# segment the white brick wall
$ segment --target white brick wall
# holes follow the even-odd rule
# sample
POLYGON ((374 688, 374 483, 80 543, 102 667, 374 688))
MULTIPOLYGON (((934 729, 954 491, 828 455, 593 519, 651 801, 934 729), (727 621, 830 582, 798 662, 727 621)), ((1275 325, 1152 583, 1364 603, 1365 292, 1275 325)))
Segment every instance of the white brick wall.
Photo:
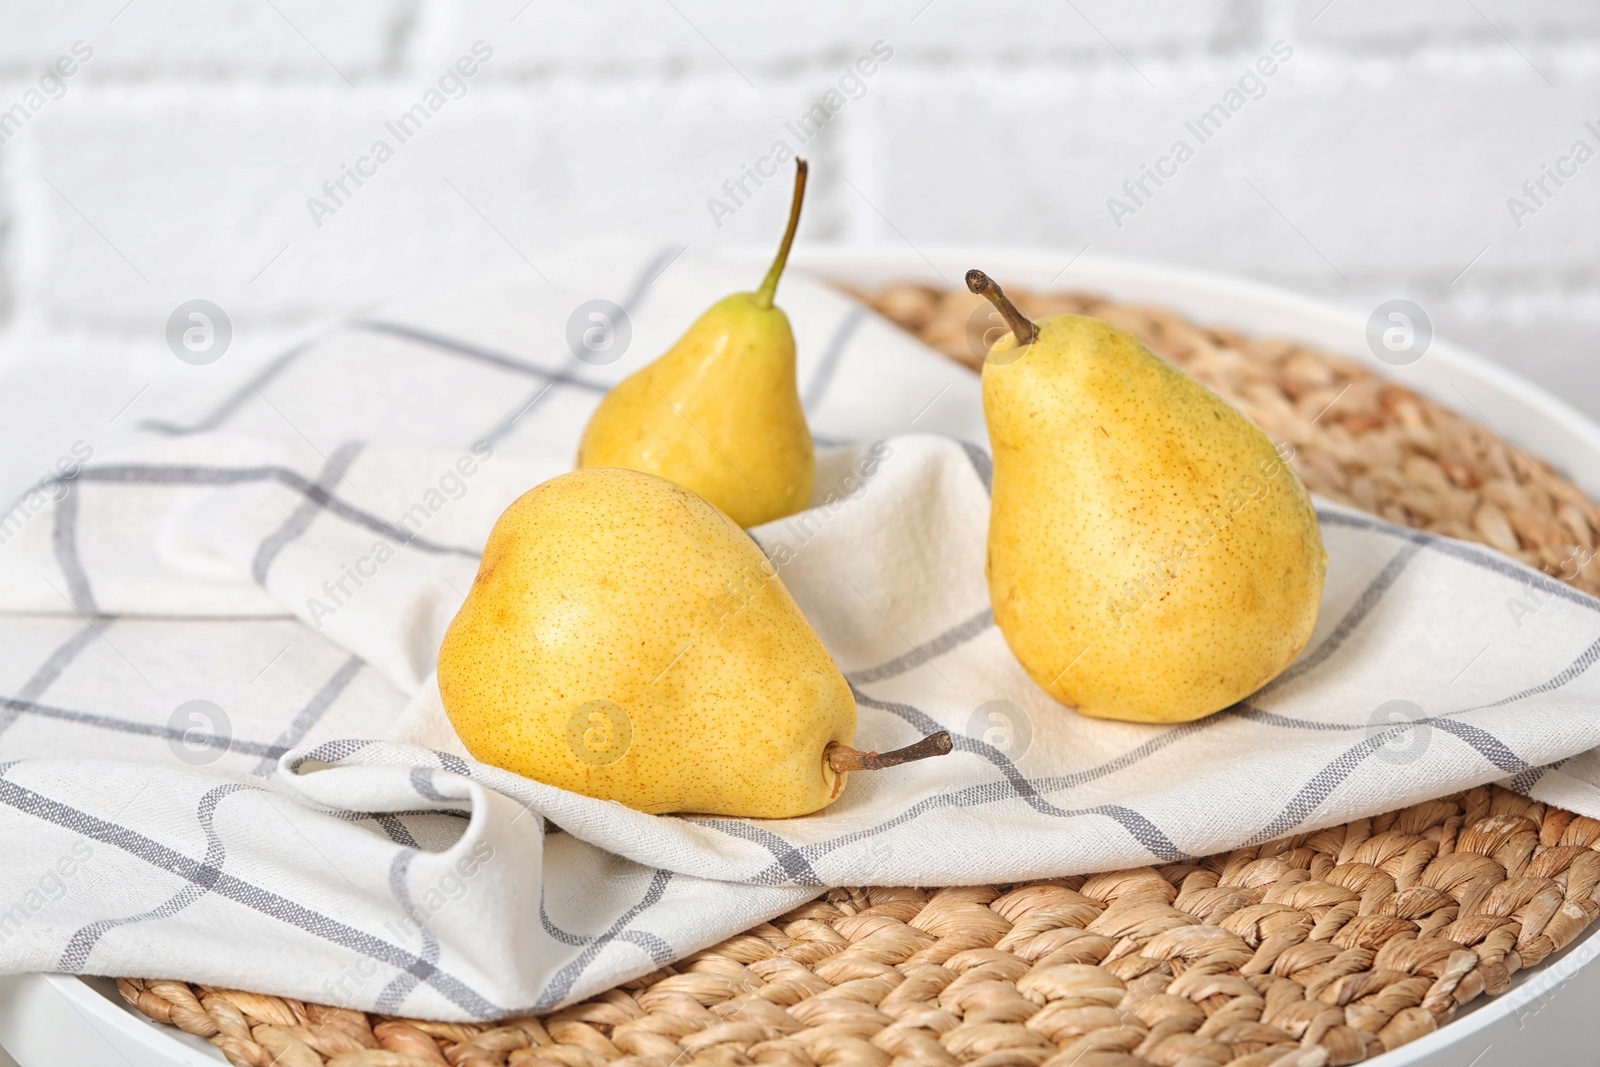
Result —
POLYGON ((575 247, 766 242, 787 199, 768 190, 717 228, 704 203, 881 40, 894 52, 807 151, 817 164, 805 239, 840 242, 1000 241, 1155 258, 1252 275, 1360 306, 1403 294, 1428 306, 1441 333, 1515 366, 1600 417, 1600 160, 1589 163, 1519 228, 1504 205, 1522 186, 1600 124, 1600 4, 1590 0, 1083 0, 1075 3, 826 0, 780 8, 731 0, 565 3, 542 0, 0 0, 0 112, 31 99, 43 104, 0 149, 0 374, 10 389, 45 362, 56 376, 94 368, 96 387, 111 395, 156 373, 188 374, 163 352, 162 325, 176 303, 203 295, 230 310, 240 362, 257 359, 302 324, 452 284, 493 269, 557 272, 575 247), (465 88, 319 228, 305 206, 479 39, 494 50, 465 88), (1211 105, 1279 39, 1295 51, 1252 100, 1118 228, 1106 205, 1211 105), (39 77, 78 41, 94 51, 59 91, 39 77))
POLYGON ((403 61, 400 52, 412 18, 411 6, 402 0, 341 0, 337 3, 302 0, 142 0, 54 0, 46 5, 32 0, 0 1, 0 68, 31 75, 80 38, 96 50, 96 57, 86 68, 92 78, 110 83, 140 80, 183 79, 198 82, 236 78, 342 80, 341 75, 354 79, 398 73, 403 61))
POLYGON ((1504 44, 1502 34, 1522 47, 1534 47, 1559 41, 1574 35, 1600 34, 1600 7, 1587 0, 1478 0, 1473 5, 1460 0, 1346 0, 1297 0, 1294 6, 1294 25, 1318 31, 1326 43, 1360 50, 1376 46, 1413 47, 1434 43, 1504 44))

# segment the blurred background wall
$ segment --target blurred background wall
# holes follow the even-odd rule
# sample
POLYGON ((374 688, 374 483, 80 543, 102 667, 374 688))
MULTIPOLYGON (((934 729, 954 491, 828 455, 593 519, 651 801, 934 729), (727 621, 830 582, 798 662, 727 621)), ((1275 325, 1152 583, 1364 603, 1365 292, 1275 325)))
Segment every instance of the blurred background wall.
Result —
POLYGON ((786 206, 789 167, 763 186, 749 176, 781 141, 812 158, 814 181, 801 241, 874 244, 1006 243, 1176 262, 1253 276, 1365 310, 1404 296, 1428 309, 1437 333, 1510 365, 1600 417, 1600 164, 1576 149, 1600 150, 1600 3, 1590 0, 1072 0, 1062 3, 822 0, 781 6, 726 0, 606 0, 0 0, 0 386, 32 413, 8 431, 8 448, 59 436, 58 397, 102 393, 107 412, 149 376, 191 374, 165 346, 167 316, 185 300, 209 298, 230 314, 238 364, 260 361, 324 318, 433 293, 486 271, 557 274, 577 251, 772 242, 786 206))

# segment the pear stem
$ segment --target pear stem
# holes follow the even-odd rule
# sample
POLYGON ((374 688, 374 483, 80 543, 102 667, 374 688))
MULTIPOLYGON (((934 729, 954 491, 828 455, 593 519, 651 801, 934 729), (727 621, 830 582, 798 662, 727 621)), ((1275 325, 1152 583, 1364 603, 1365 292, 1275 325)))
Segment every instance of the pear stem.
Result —
POLYGON ((808 165, 805 159, 796 157, 796 172, 792 202, 786 230, 782 239, 776 258, 754 296, 754 302, 759 308, 767 309, 772 307, 779 279, 783 271, 796 234, 808 176, 808 165))
POLYGON ((864 752, 836 742, 830 742, 824 750, 824 761, 838 774, 861 770, 879 770, 949 753, 952 749, 952 739, 948 731, 940 731, 902 748, 883 753, 872 751, 864 752))
POLYGON ((1004 293, 1001 287, 980 270, 972 269, 965 276, 966 283, 970 291, 991 301, 1004 317, 1011 329, 1019 347, 1031 344, 1037 336, 1037 328, 1004 293))

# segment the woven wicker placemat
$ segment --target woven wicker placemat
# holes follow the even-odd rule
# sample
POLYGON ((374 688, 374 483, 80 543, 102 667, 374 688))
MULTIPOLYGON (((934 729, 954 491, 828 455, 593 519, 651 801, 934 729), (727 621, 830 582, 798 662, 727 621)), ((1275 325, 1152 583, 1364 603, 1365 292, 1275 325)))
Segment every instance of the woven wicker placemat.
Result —
MULTIPOLYGON (((119 979, 121 993, 147 1016, 213 1041, 233 1063, 250 1067, 673 1067, 680 1064, 787 1067, 1125 1067, 1353 1064, 1434 1030, 1475 997, 1506 991, 1512 975, 1570 944, 1600 912, 1600 823, 1490 786, 1383 815, 1187 863, 1007 886, 835 889, 791 913, 583 1003, 548 1015, 477 1025, 408 1020, 178 981, 119 979)), ((1294 466, 1313 491, 1402 523, 1488 544, 1591 592, 1600 591, 1600 568, 1591 563, 1600 510, 1551 469, 1482 428, 1357 365, 1294 342, 1257 339, 1087 295, 1013 293, 1029 315, 1078 310, 1121 325, 1238 405, 1276 439, 1295 445, 1294 466)), ((981 363, 983 319, 971 294, 903 285, 860 295, 887 316, 969 366, 981 363)))

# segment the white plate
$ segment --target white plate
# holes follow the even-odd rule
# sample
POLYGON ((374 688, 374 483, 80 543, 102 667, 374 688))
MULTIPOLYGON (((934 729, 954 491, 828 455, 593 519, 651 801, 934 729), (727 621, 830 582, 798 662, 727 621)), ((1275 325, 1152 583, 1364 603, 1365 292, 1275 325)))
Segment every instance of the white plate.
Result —
MULTIPOLYGON (((1248 333, 1298 338, 1363 363, 1475 421, 1486 424, 1519 447, 1550 462, 1592 496, 1600 496, 1600 426, 1516 375, 1436 336, 1423 358, 1407 367, 1380 362, 1366 347, 1367 308, 1341 308, 1259 283, 1211 273, 1087 255, 1072 263, 1072 254, 1010 248, 924 246, 920 249, 822 247, 796 250, 793 267, 869 286, 902 279, 958 286, 966 269, 979 266, 1003 285, 1088 289, 1118 299, 1167 307, 1203 323, 1229 325, 1248 333)), ((1591 1004, 1600 1003, 1600 937, 1593 931, 1537 969, 1517 974, 1512 991, 1468 1012, 1438 1032, 1369 1062, 1375 1067, 1485 1067, 1570 1062, 1591 1044, 1591 1004)), ((125 1063, 130 1067, 212 1067, 223 1058, 206 1043, 152 1023, 125 1006, 110 981, 55 975, 26 975, 0 979, 0 1043, 22 1067, 65 1067, 125 1063)), ((768 247, 730 253, 759 273, 771 255, 768 247)))

